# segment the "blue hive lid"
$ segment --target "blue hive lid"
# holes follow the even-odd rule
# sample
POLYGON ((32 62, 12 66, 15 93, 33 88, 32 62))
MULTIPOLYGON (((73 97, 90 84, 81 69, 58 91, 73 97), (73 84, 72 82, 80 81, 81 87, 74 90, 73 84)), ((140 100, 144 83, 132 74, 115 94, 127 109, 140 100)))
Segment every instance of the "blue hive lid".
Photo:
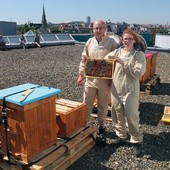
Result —
POLYGON ((28 84, 24 84, 12 87, 5 89, 0 90, 0 100, 4 100, 3 99, 6 95, 5 101, 22 106, 35 102, 42 99, 47 98, 51 96, 53 96, 62 92, 60 89, 57 89, 45 86, 41 86, 36 84, 26 83, 28 84), (26 100, 21 101, 21 100, 23 96, 23 92, 27 90, 28 89, 32 89, 33 91, 24 99, 26 100), (14 95, 12 95, 9 94, 13 94, 14 95), (11 95, 10 96, 9 96, 7 95, 11 95))

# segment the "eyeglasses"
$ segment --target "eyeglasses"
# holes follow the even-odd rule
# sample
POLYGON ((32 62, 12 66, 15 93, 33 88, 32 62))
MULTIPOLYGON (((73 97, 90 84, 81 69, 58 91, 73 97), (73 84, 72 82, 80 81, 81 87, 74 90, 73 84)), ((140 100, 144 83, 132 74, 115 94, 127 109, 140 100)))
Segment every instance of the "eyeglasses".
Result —
POLYGON ((96 30, 101 30, 105 28, 106 27, 97 27, 92 29, 96 30))
POLYGON ((132 38, 125 38, 122 40, 128 41, 126 40, 131 41, 135 39, 132 38))

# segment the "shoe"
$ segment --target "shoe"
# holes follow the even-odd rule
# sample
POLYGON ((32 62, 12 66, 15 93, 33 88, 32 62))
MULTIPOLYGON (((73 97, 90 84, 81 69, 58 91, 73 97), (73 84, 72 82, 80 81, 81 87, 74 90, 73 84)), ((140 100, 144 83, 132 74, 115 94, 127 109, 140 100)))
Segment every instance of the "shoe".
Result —
POLYGON ((93 113, 97 114, 98 112, 98 110, 96 106, 94 106, 92 110, 92 114, 93 113))
POLYGON ((105 134, 105 128, 101 127, 99 129, 99 134, 105 134))
POLYGON ((99 128, 99 129, 96 139, 96 143, 101 145, 106 144, 105 130, 105 128, 99 128))
POLYGON ((126 139, 117 138, 115 139, 114 139, 112 143, 117 146, 124 146, 126 143, 126 139))
POLYGON ((133 145, 133 151, 135 156, 137 157, 141 156, 142 152, 142 144, 140 143, 136 143, 134 144, 133 145))

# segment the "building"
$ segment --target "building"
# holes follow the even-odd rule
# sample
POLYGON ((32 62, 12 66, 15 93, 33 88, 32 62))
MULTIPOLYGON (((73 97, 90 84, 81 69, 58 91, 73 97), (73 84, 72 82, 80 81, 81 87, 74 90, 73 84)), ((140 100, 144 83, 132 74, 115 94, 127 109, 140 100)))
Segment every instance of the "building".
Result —
POLYGON ((90 16, 87 16, 86 20, 86 24, 89 25, 90 25, 91 21, 91 20, 90 16))
POLYGON ((41 20, 42 26, 43 28, 47 28, 47 23, 45 11, 44 4, 43 7, 43 11, 42 18, 42 22, 41 20))
POLYGON ((16 35, 17 33, 17 23, 15 22, 1 21, 0 22, 0 34, 3 35, 16 35))

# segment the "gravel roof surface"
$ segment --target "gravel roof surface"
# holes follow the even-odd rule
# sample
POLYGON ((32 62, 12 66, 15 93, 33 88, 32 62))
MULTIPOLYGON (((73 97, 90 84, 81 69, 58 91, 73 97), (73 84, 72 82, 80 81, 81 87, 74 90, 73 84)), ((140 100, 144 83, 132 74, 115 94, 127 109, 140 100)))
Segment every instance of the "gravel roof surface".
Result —
MULTIPOLYGON (((93 170, 91 169, 100 170, 114 169, 121 170, 127 169, 140 170, 170 170, 170 125, 164 125, 160 120, 164 112, 164 106, 170 106, 170 53, 159 52, 157 56, 156 70, 156 74, 160 75, 161 83, 155 87, 150 95, 142 95, 140 102, 140 128, 144 135, 143 156, 139 158, 134 157, 132 153, 132 147, 127 146, 117 147, 108 142, 105 146, 100 147, 96 146, 84 155, 67 169, 72 170, 93 170)), ((0 51, 0 89, 11 87, 21 84, 28 83, 41 84, 50 87, 58 88, 62 90, 60 97, 63 98, 82 102, 83 87, 77 87, 76 82, 78 74, 78 68, 80 60, 80 56, 84 46, 78 45, 66 45, 64 46, 55 46, 39 48, 25 49, 27 50, 19 49, 14 49, 7 51, 0 51)), ((108 121, 107 136, 107 141, 111 141, 114 136, 113 130, 111 125, 108 121)))

